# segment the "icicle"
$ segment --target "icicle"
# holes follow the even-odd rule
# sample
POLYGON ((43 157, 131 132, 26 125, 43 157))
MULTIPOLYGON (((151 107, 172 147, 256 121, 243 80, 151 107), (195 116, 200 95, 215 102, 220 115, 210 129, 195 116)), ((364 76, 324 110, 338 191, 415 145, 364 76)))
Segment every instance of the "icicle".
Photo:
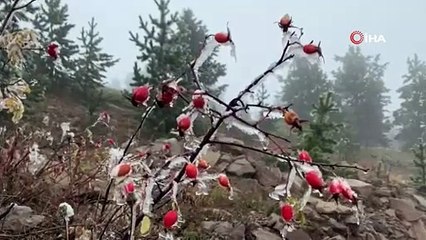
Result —
POLYGON ((167 160, 166 161, 170 162, 168 166, 169 169, 172 169, 182 167, 182 165, 186 164, 189 161, 184 157, 178 156, 180 157, 174 157, 170 158, 167 160))
POLYGON ((286 188, 287 184, 280 184, 282 185, 278 185, 275 187, 273 192, 269 193, 269 197, 273 199, 278 201, 280 200, 280 196, 285 196, 286 190, 286 188))
POLYGON ((149 178, 147 181, 146 186, 144 190, 145 194, 145 197, 143 203, 142 212, 147 215, 150 216, 152 215, 151 208, 151 206, 153 203, 152 193, 155 182, 153 178, 149 178))
POLYGON ((299 212, 300 210, 301 212, 306 205, 309 199, 312 192, 312 187, 308 185, 308 189, 307 190, 303 196, 301 200, 299 212))
POLYGON ((267 137, 260 131, 253 127, 247 125, 237 120, 236 120, 229 123, 233 126, 237 128, 245 133, 249 135, 256 135, 261 143, 262 143, 263 147, 267 147, 269 145, 269 141, 267 137))
POLYGON ((212 36, 208 36, 205 40, 203 47, 200 54, 196 60, 195 61, 193 66, 193 70, 196 74, 198 77, 198 71, 199 69, 208 58, 212 55, 214 51, 220 44, 215 40, 213 34, 212 36))
POLYGON ((172 192, 172 196, 171 198, 174 203, 179 210, 177 199, 178 188, 178 184, 177 182, 173 180, 172 184, 173 184, 172 192))

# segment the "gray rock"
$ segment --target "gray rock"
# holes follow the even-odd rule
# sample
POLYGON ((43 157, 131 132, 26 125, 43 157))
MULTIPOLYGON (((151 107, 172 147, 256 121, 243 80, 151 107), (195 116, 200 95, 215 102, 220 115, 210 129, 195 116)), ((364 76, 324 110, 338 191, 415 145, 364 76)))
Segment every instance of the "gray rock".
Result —
POLYGON ((379 197, 390 197, 392 196, 392 192, 389 188, 385 187, 381 187, 379 188, 374 190, 374 194, 379 197))
MULTIPOLYGON (((2 221, 2 226, 3 230, 18 232, 25 231, 35 227, 44 221, 45 217, 41 215, 34 214, 32 208, 25 206, 21 206, 15 205, 2 221)), ((4 212, 9 208, 1 208, 0 213, 4 212)))
POLYGON ((419 195, 413 194, 412 195, 413 199, 415 200, 421 209, 426 209, 426 199, 423 197, 419 195))
POLYGON ((329 221, 329 223, 333 230, 337 231, 335 232, 343 233, 347 233, 347 227, 343 224, 339 222, 332 218, 330 218, 329 221))
POLYGON ((247 159, 243 158, 239 158, 235 160, 227 167, 226 171, 231 175, 232 175, 240 177, 253 178, 256 172, 256 171, 254 168, 247 159))
POLYGON ((309 201, 315 204, 315 208, 318 213, 323 214, 329 214, 333 213, 344 214, 350 214, 352 213, 352 209, 349 207, 345 206, 341 204, 338 205, 334 202, 326 202, 320 199, 311 197, 309 201))
POLYGON ((422 220, 417 220, 417 221, 413 223, 410 229, 410 230, 415 238, 415 239, 419 240, 423 240, 426 239, 426 230, 424 224, 422 220))
POLYGON ((236 226, 232 230, 229 235, 230 239, 244 239, 245 237, 245 231, 246 229, 244 224, 240 224, 236 226))
POLYGON ((346 238, 340 235, 337 235, 331 238, 326 239, 328 240, 346 240, 346 238))
POLYGON ((394 209, 387 209, 386 211, 385 209, 385 214, 391 217, 396 217, 396 214, 394 209))
POLYGON ((286 235, 288 236, 286 236, 288 240, 312 240, 312 238, 306 232, 301 229, 297 229, 297 230, 291 232, 286 235))
POLYGON ((396 211, 396 215, 400 218, 404 220, 410 221, 416 221, 421 218, 423 217, 423 213, 415 209, 414 204, 413 202, 408 199, 407 199, 390 198, 390 208, 394 209, 396 211))
POLYGON ((259 240, 282 240, 282 238, 278 235, 274 233, 268 231, 268 230, 261 228, 259 228, 252 231, 252 235, 254 236, 254 239, 259 240))
POLYGON ((234 230, 232 224, 228 222, 214 221, 203 221, 201 224, 202 228, 207 231, 210 232, 214 233, 218 233, 222 235, 228 235, 234 230))
MULTIPOLYGON (((220 151, 223 152, 229 153, 233 155, 239 155, 244 154, 244 149, 241 148, 236 146, 221 144, 220 147, 220 151)), ((245 144, 244 141, 230 137, 224 136, 219 136, 215 138, 215 140, 223 142, 228 142, 236 144, 243 145, 245 144)))
POLYGON ((224 172, 228 166, 229 166, 232 161, 233 157, 227 154, 222 154, 214 167, 218 172, 224 172))
POLYGON ((274 167, 274 168, 264 166, 262 167, 256 167, 256 172, 255 177, 261 185, 265 186, 266 187, 274 187, 282 183, 282 174, 279 168, 274 167))
POLYGON ((373 185, 356 179, 347 179, 348 184, 350 185, 352 189, 361 195, 364 199, 369 197, 371 194, 373 190, 373 185))
POLYGON ((209 148, 205 154, 204 153, 203 159, 207 161, 211 166, 215 166, 219 160, 221 155, 222 154, 218 151, 214 151, 209 148))
POLYGON ((269 218, 267 224, 268 227, 275 230, 279 231, 283 229, 284 225, 285 224, 281 221, 281 217, 278 214, 274 213, 272 213, 269 218))

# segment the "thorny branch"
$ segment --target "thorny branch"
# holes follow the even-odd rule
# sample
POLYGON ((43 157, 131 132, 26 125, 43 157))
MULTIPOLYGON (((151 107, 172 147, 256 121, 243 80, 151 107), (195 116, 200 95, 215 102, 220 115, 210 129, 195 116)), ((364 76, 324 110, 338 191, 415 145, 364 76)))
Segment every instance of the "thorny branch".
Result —
MULTIPOLYGON (((286 53, 291 43, 288 41, 279 60, 262 74, 251 82, 248 86, 239 93, 237 97, 232 100, 227 104, 220 99, 207 92, 204 93, 221 105, 225 106, 227 110, 231 110, 231 113, 222 115, 217 119, 215 123, 204 136, 202 140, 189 158, 188 162, 193 163, 196 159, 198 155, 205 146, 209 144, 227 144, 236 146, 273 156, 286 161, 291 165, 291 162, 299 162, 299 160, 291 158, 288 156, 276 155, 265 150, 245 146, 232 143, 220 142, 212 140, 212 138, 224 121, 231 116, 235 118, 239 121, 247 125, 252 127, 265 135, 267 138, 274 137, 281 139, 287 142, 291 142, 287 139, 267 132, 259 128, 258 125, 260 121, 254 124, 251 124, 236 115, 237 111, 246 110, 250 107, 256 107, 268 109, 271 113, 275 109, 260 105, 251 104, 245 106, 241 99, 247 93, 253 92, 251 91, 258 83, 282 64, 287 61, 293 58, 293 54, 286 56, 286 53), (243 106, 236 108, 240 102, 243 106)), ((165 189, 161 189, 160 193, 154 199, 153 206, 156 206, 171 190, 174 183, 170 183, 165 189)), ((315 163, 314 165, 325 167, 342 167, 359 169, 365 171, 368 169, 363 169, 356 166, 352 166, 333 164, 325 164, 315 163)), ((180 182, 185 173, 185 164, 174 179, 175 182, 180 182)), ((129 226, 121 232, 124 232, 123 240, 129 240, 129 226)), ((196 86, 200 86, 198 79, 191 65, 191 71, 194 77, 194 82, 196 86)), ((140 224, 145 214, 141 213, 136 217, 136 225, 140 224)), ((292 105, 282 108, 275 108, 281 110, 286 109, 292 105)), ((162 205, 170 201, 172 199, 167 199, 162 205)), ((274 143, 279 147, 279 146, 275 141, 274 143)), ((283 149, 281 153, 285 153, 283 149)))
MULTIPOLYGON (((155 106, 154 104, 149 107, 146 110, 142 117, 138 127, 137 128, 134 133, 129 140, 124 151, 122 156, 118 162, 117 164, 121 163, 125 157, 130 148, 131 145, 134 139, 140 130, 142 129, 143 125, 150 114, 155 108, 155 106)), ((102 206, 101 213, 100 215, 102 216, 105 210, 106 205, 108 198, 109 193, 112 185, 114 181, 114 179, 111 179, 109 183, 105 192, 104 198, 101 200, 103 201, 102 206)))

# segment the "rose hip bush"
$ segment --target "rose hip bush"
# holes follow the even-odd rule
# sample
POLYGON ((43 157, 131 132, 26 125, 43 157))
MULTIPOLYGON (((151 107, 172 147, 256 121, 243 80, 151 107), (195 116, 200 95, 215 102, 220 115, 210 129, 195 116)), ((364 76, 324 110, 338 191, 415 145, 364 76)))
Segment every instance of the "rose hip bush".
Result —
MULTIPOLYGON (((249 102, 247 96, 264 80, 274 76, 274 71, 281 71, 295 58, 306 58, 315 63, 323 58, 320 43, 302 41, 302 29, 294 25, 291 17, 287 14, 279 20, 277 29, 282 32, 283 49, 277 61, 245 87, 228 103, 210 93, 198 79, 199 70, 216 48, 229 48, 232 57, 236 60, 236 45, 231 36, 231 29, 206 36, 199 55, 179 77, 166 79, 157 86, 144 85, 134 88, 130 96, 126 96, 131 104, 143 113, 140 123, 123 148, 110 137, 100 136, 93 129, 100 127, 110 128, 110 115, 105 112, 100 113, 98 120, 83 131, 77 133, 68 122, 58 124, 61 130, 58 135, 54 133, 54 124, 50 124, 47 115, 43 121, 44 127, 36 129, 20 128, 14 132, 2 131, 4 144, 0 157, 0 171, 2 192, 13 193, 10 198, 2 197, 3 204, 13 202, 39 204, 44 201, 49 203, 46 211, 52 215, 59 213, 59 220, 44 224, 48 233, 81 239, 133 239, 137 236, 148 236, 156 231, 161 239, 175 239, 176 231, 185 220, 186 213, 179 207, 180 195, 185 189, 194 189, 195 197, 208 194, 213 185, 220 186, 231 202, 235 198, 232 183, 226 174, 211 172, 209 163, 205 159, 206 152, 213 145, 226 144, 265 154, 289 165, 289 174, 286 182, 277 186, 268 196, 277 201, 277 207, 285 224, 281 232, 283 238, 300 225, 304 207, 312 194, 329 197, 337 202, 341 199, 352 205, 358 217, 357 201, 358 197, 343 178, 324 179, 323 171, 331 172, 336 167, 363 169, 355 166, 317 163, 303 148, 293 154, 286 151, 273 139, 277 138, 290 142, 285 138, 258 128, 259 124, 266 119, 279 118, 293 131, 303 131, 303 125, 309 124, 307 120, 300 119, 296 111, 297 106, 267 106, 254 102, 249 102), (176 128, 171 130, 183 144, 185 151, 178 155, 171 155, 171 145, 166 143, 160 151, 132 152, 135 138, 152 111, 167 111, 175 106, 175 101, 184 101, 187 105, 176 118, 176 128), (223 124, 228 128, 234 127, 259 139, 261 148, 220 141, 214 137, 223 124), (302 178, 307 184, 304 195, 298 199, 290 194, 296 177, 302 178), (193 131, 194 122, 201 118, 210 118, 211 126, 204 134, 196 135, 193 131), (250 109, 259 109, 263 114, 256 119, 247 121, 243 116, 250 109), (183 75, 190 75, 194 87, 188 90, 180 86, 183 75), (100 191, 95 191, 95 182, 107 180, 107 185, 100 191), (159 216, 159 208, 166 208, 166 214, 159 216), (96 193, 90 197, 84 193, 96 193)), ((2 91, 0 106, 14 114, 13 118, 16 123, 22 117, 23 109, 22 101, 30 90, 30 85, 24 82, 5 85, 2 91)), ((60 66, 60 46, 53 42, 44 49, 45 55, 60 66)), ((22 37, 39 48, 38 41, 31 31, 22 37)), ((15 41, 7 34, 2 35, 0 45, 5 46, 5 41, 15 41)), ((18 46, 20 52, 26 45, 18 46)))

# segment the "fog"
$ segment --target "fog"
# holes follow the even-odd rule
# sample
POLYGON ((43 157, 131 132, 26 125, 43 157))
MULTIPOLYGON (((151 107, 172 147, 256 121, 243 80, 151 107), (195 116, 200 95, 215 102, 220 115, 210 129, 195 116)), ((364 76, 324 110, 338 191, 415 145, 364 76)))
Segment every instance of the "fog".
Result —
MULTIPOLYGON (((365 55, 381 55, 382 62, 389 62, 385 77, 386 86, 390 89, 392 103, 388 106, 388 110, 395 110, 399 105, 399 100, 395 90, 403 84, 401 76, 407 72, 406 60, 416 52, 422 60, 426 59, 426 35, 424 30, 426 2, 420 0, 398 1, 381 0, 375 1, 360 0, 356 1, 308 1, 240 0, 228 1, 224 0, 206 1, 173 0, 170 5, 172 11, 179 11, 185 8, 191 8, 197 17, 205 23, 211 32, 224 31, 228 20, 237 48, 238 61, 234 62, 229 55, 229 49, 224 49, 220 54, 220 61, 227 64, 227 75, 219 81, 230 85, 225 95, 226 100, 232 96, 230 90, 247 83, 263 71, 280 56, 281 48, 281 33, 274 23, 287 12, 292 16, 295 24, 304 28, 304 41, 321 41, 325 59, 324 70, 332 77, 330 72, 338 67, 334 59, 334 55, 343 55, 351 44, 349 37, 351 33, 356 30, 372 35, 382 35, 387 42, 367 43, 363 42, 359 45, 365 55)), ((77 25, 72 34, 76 36, 93 16, 98 23, 98 29, 104 38, 103 46, 107 52, 122 60, 110 69, 107 76, 109 82, 124 81, 132 71, 132 67, 138 53, 133 43, 129 41, 129 31, 138 31, 138 15, 146 17, 150 14, 157 15, 157 8, 152 0, 107 1, 103 0, 65 0, 69 7, 70 21, 77 25)), ((271 77, 266 83, 267 88, 273 93, 280 87, 278 82, 271 77)))

